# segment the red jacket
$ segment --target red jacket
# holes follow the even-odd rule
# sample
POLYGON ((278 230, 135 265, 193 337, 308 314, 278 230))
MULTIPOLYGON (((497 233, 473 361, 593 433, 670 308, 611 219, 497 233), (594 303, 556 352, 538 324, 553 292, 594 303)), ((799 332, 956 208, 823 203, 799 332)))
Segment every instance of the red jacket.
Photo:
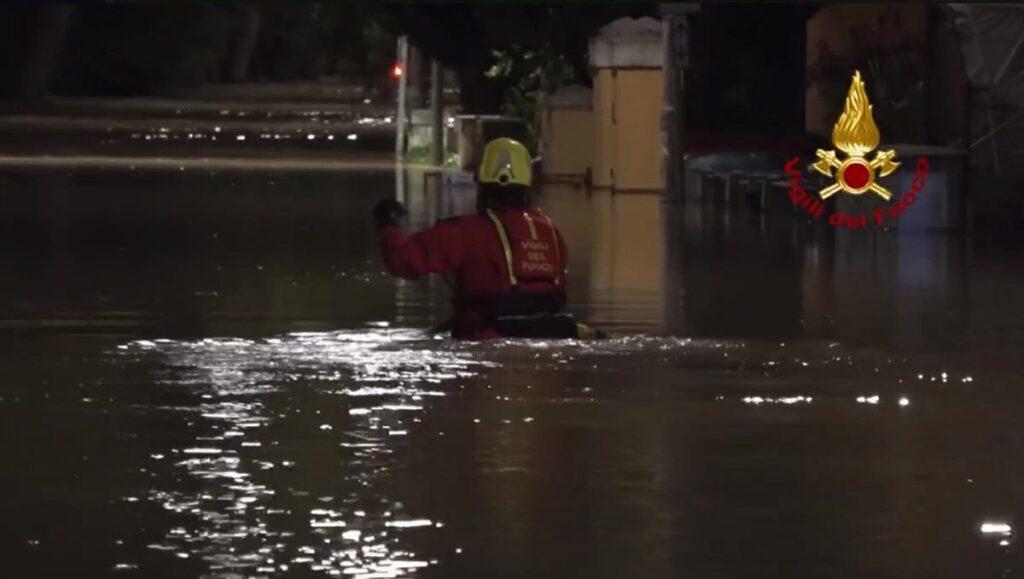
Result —
POLYGON ((504 315, 525 315, 558 309, 564 302, 566 279, 567 249, 560 233, 548 217, 536 209, 491 212, 446 219, 427 229, 408 236, 398 227, 387 227, 380 234, 381 249, 387 268, 392 274, 408 279, 415 279, 430 273, 452 273, 455 283, 453 335, 460 338, 483 339, 500 336, 491 323, 494 317, 504 315))

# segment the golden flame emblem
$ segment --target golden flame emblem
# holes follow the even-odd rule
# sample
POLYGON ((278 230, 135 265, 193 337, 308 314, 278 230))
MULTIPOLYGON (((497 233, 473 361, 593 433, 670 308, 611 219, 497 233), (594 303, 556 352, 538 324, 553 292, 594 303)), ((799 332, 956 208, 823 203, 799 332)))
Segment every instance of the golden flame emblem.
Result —
POLYGON ((833 129, 832 141, 836 148, 849 156, 844 160, 839 160, 834 151, 816 150, 818 161, 811 167, 824 175, 835 178, 836 182, 821 191, 820 195, 823 200, 841 190, 854 195, 859 195, 870 190, 886 200, 891 199, 891 193, 876 182, 876 177, 884 177, 892 173, 901 164, 894 161, 895 151, 879 151, 870 162, 865 157, 877 147, 880 141, 880 134, 872 115, 872 111, 860 73, 856 71, 844 103, 844 109, 833 129))

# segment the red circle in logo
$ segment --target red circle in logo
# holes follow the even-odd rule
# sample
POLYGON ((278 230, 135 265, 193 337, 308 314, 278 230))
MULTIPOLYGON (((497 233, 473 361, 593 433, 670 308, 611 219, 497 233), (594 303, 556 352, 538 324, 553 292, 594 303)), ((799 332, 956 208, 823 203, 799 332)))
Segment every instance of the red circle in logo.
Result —
POLYGON ((870 177, 870 169, 864 162, 852 162, 843 170, 843 179, 848 186, 853 189, 861 189, 868 185, 870 177))

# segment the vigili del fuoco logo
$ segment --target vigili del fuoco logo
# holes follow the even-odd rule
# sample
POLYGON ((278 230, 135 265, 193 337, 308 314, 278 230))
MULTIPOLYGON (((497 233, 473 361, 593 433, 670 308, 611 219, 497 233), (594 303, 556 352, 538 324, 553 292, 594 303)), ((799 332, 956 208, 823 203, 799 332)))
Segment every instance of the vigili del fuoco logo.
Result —
POLYGON ((833 150, 816 150, 818 161, 811 165, 812 169, 835 180, 832 184, 821 189, 816 196, 806 191, 801 184, 800 157, 795 157, 785 164, 785 171, 789 176, 789 195, 792 202, 817 220, 824 215, 826 208, 824 201, 839 192, 857 196, 869 193, 876 195, 884 202, 872 208, 870 217, 866 211, 858 215, 848 215, 838 211, 831 212, 827 220, 831 226, 865 230, 870 222, 877 226, 889 225, 917 201, 917 196, 923 189, 929 166, 926 157, 919 157, 915 165, 916 173, 911 189, 892 203, 893 194, 879 183, 877 179, 892 174, 900 165, 893 150, 877 151, 870 161, 867 156, 879 146, 880 136, 860 73, 855 71, 844 105, 844 109, 833 129, 832 144, 846 156, 842 158, 833 150))

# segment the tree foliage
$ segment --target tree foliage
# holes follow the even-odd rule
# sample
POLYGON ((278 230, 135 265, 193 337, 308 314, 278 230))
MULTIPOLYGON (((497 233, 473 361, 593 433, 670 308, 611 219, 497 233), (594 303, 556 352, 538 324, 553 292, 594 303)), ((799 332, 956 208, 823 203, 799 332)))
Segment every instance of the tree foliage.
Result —
POLYGON ((514 106, 516 101, 531 100, 537 92, 570 82, 589 82, 587 52, 588 40, 604 25, 623 16, 637 17, 656 14, 657 5, 648 3, 618 4, 436 4, 393 5, 388 7, 389 22, 395 34, 405 34, 430 57, 435 57, 458 74, 464 106, 468 112, 498 113, 503 105, 514 106))
MULTIPOLYGON (((564 82, 587 82, 587 40, 602 26, 619 17, 655 14, 657 4, 438 4, 428 3, 389 4, 351 0, 331 3, 249 3, 230 1, 213 3, 157 4, 125 2, 80 5, 70 26, 52 85, 58 92, 80 94, 147 94, 238 79, 237 69, 245 71, 243 80, 298 80, 333 74, 366 78, 385 74, 395 54, 395 36, 405 34, 430 57, 435 57, 457 74, 466 111, 496 113, 504 107, 525 115, 536 94, 564 82), (252 11, 260 11, 257 40, 250 47, 249 66, 238 66, 239 36, 252 33, 252 11)), ((7 35, 0 42, 6 55, 23 54, 27 39, 21 33, 36 7, 4 8, 7 35)), ((2 59, 4 77, 17 77, 23 58, 2 59)))

